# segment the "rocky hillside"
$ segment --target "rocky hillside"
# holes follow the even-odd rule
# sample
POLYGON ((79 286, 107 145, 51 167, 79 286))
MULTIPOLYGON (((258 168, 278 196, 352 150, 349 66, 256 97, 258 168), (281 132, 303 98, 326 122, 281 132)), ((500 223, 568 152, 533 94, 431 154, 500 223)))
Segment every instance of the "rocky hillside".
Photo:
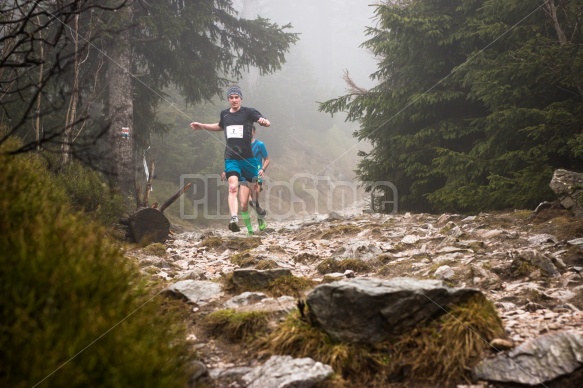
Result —
MULTIPOLYGON (((583 361, 583 254, 583 222, 562 209, 550 206, 537 212, 524 211, 468 216, 457 214, 365 214, 360 208, 285 222, 270 222, 266 231, 249 237, 242 232, 232 233, 225 228, 175 234, 157 254, 151 246, 127 252, 138 261, 143 272, 165 284, 164 294, 181 298, 189 308, 190 341, 200 357, 198 371, 192 378, 193 386, 237 387, 250 386, 358 386, 366 381, 369 386, 460 386, 492 387, 534 385, 565 386, 580 378, 583 361), (487 345, 469 350, 460 345, 456 353, 471 353, 451 369, 445 368, 434 376, 413 364, 405 368, 394 368, 397 341, 395 328, 408 326, 399 333, 415 331, 453 313, 450 305, 461 302, 443 296, 481 293, 494 306, 503 328, 501 332, 487 334, 477 327, 487 319, 476 318, 476 323, 461 322, 463 328, 475 333, 487 345), (319 347, 303 352, 290 345, 293 331, 300 327, 324 333, 319 341, 339 345, 347 343, 347 359, 331 368, 319 347), (339 302, 332 310, 326 312, 316 307, 339 302), (418 310, 427 312, 411 323, 418 310), (248 319, 233 325, 238 316, 248 319), (399 300, 401 306, 386 305, 399 300), (365 302, 362 293, 374 300, 365 302), (299 323, 292 331, 290 321, 299 323)), ((436 349, 431 361, 440 368, 452 357, 436 349)), ((445 335, 443 320, 436 331, 445 335)))

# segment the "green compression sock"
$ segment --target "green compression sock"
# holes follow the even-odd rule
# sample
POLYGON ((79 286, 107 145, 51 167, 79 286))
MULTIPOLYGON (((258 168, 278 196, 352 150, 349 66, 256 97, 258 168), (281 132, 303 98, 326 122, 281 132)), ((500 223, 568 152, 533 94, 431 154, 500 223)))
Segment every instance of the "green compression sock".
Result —
POLYGON ((260 218, 258 218, 258 220, 259 230, 262 231, 266 229, 266 224, 264 219, 260 218))
POLYGON ((251 222, 250 216, 248 212, 243 212, 242 210, 241 215, 241 216, 247 228, 248 232, 252 233, 253 232, 253 228, 251 222))

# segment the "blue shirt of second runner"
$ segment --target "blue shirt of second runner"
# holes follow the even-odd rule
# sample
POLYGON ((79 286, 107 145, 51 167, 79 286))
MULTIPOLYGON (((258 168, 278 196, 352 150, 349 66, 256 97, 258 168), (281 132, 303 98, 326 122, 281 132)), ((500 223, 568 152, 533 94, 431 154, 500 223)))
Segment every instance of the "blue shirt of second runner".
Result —
MULTIPOLYGON (((255 139, 254 140, 251 145, 253 153, 257 161, 257 169, 259 170, 263 168, 263 160, 264 160, 268 157, 268 153, 265 145, 262 141, 255 139)), ((262 180, 260 176, 258 179, 258 183, 262 183, 262 180)))

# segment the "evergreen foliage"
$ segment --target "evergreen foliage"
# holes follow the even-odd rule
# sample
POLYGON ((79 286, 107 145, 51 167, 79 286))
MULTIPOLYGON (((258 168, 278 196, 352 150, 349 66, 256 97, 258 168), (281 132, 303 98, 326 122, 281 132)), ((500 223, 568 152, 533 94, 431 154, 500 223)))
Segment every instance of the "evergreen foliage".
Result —
POLYGON ((188 104, 203 102, 224 94, 224 87, 238 79, 251 67, 257 68, 262 75, 278 71, 285 62, 285 54, 298 38, 297 34, 288 32, 292 25, 280 26, 260 16, 253 20, 239 18, 231 0, 201 0, 194 2, 164 0, 135 6, 137 27, 134 31, 133 47, 135 72, 143 74, 138 82, 134 82, 136 89, 135 120, 134 127, 141 132, 138 136, 142 139, 144 144, 149 144, 149 133, 162 133, 169 128, 153 119, 155 110, 162 98, 166 98, 165 90, 169 87, 175 87, 188 104))
MULTIPOLYGON (((0 265, 0 387, 29 387, 41 382, 50 386, 84 387, 91 386, 116 387, 178 387, 187 385, 189 366, 194 357, 186 346, 184 330, 169 305, 164 306, 161 297, 147 294, 137 267, 124 257, 120 248, 107 240, 104 231, 96 224, 79 215, 74 215, 67 203, 66 192, 48 172, 42 160, 35 155, 28 154, 17 156, 0 156, 0 186, 0 265)), ((10 151, 22 145, 8 140, 1 151, 10 151)))
POLYGON ((423 211, 477 211, 510 208, 528 208, 554 197, 548 186, 554 169, 582 170, 580 129, 583 123, 580 100, 583 94, 580 78, 581 70, 581 1, 535 3, 524 0, 507 1, 497 0, 412 0, 401 2, 385 2, 376 8, 377 25, 366 29, 370 39, 362 44, 379 58, 378 70, 370 76, 379 83, 366 93, 353 93, 321 103, 320 110, 331 113, 346 111, 349 119, 361 123, 355 135, 372 143, 372 151, 363 153, 356 172, 363 182, 390 181, 399 188, 400 209, 423 211))

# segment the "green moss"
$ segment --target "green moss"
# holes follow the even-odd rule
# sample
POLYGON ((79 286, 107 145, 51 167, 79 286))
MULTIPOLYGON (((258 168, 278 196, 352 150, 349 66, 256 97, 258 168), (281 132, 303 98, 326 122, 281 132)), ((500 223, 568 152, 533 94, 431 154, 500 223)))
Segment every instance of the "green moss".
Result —
POLYGON ((512 278, 517 278, 530 276, 533 272, 537 270, 537 268, 527 261, 521 259, 517 259, 512 262, 510 269, 512 278))
POLYGON ((107 239, 103 229, 83 216, 71 213, 72 208, 67 202, 66 192, 49 174, 41 161, 34 155, 0 156, 0 251, 0 320, 2 327, 0 334, 0 386, 15 387, 33 386, 41 382, 48 386, 185 386, 189 376, 188 366, 194 357, 184 341, 185 329, 172 308, 164 308, 166 300, 147 291, 145 283, 133 261, 125 259, 119 246, 107 239))

